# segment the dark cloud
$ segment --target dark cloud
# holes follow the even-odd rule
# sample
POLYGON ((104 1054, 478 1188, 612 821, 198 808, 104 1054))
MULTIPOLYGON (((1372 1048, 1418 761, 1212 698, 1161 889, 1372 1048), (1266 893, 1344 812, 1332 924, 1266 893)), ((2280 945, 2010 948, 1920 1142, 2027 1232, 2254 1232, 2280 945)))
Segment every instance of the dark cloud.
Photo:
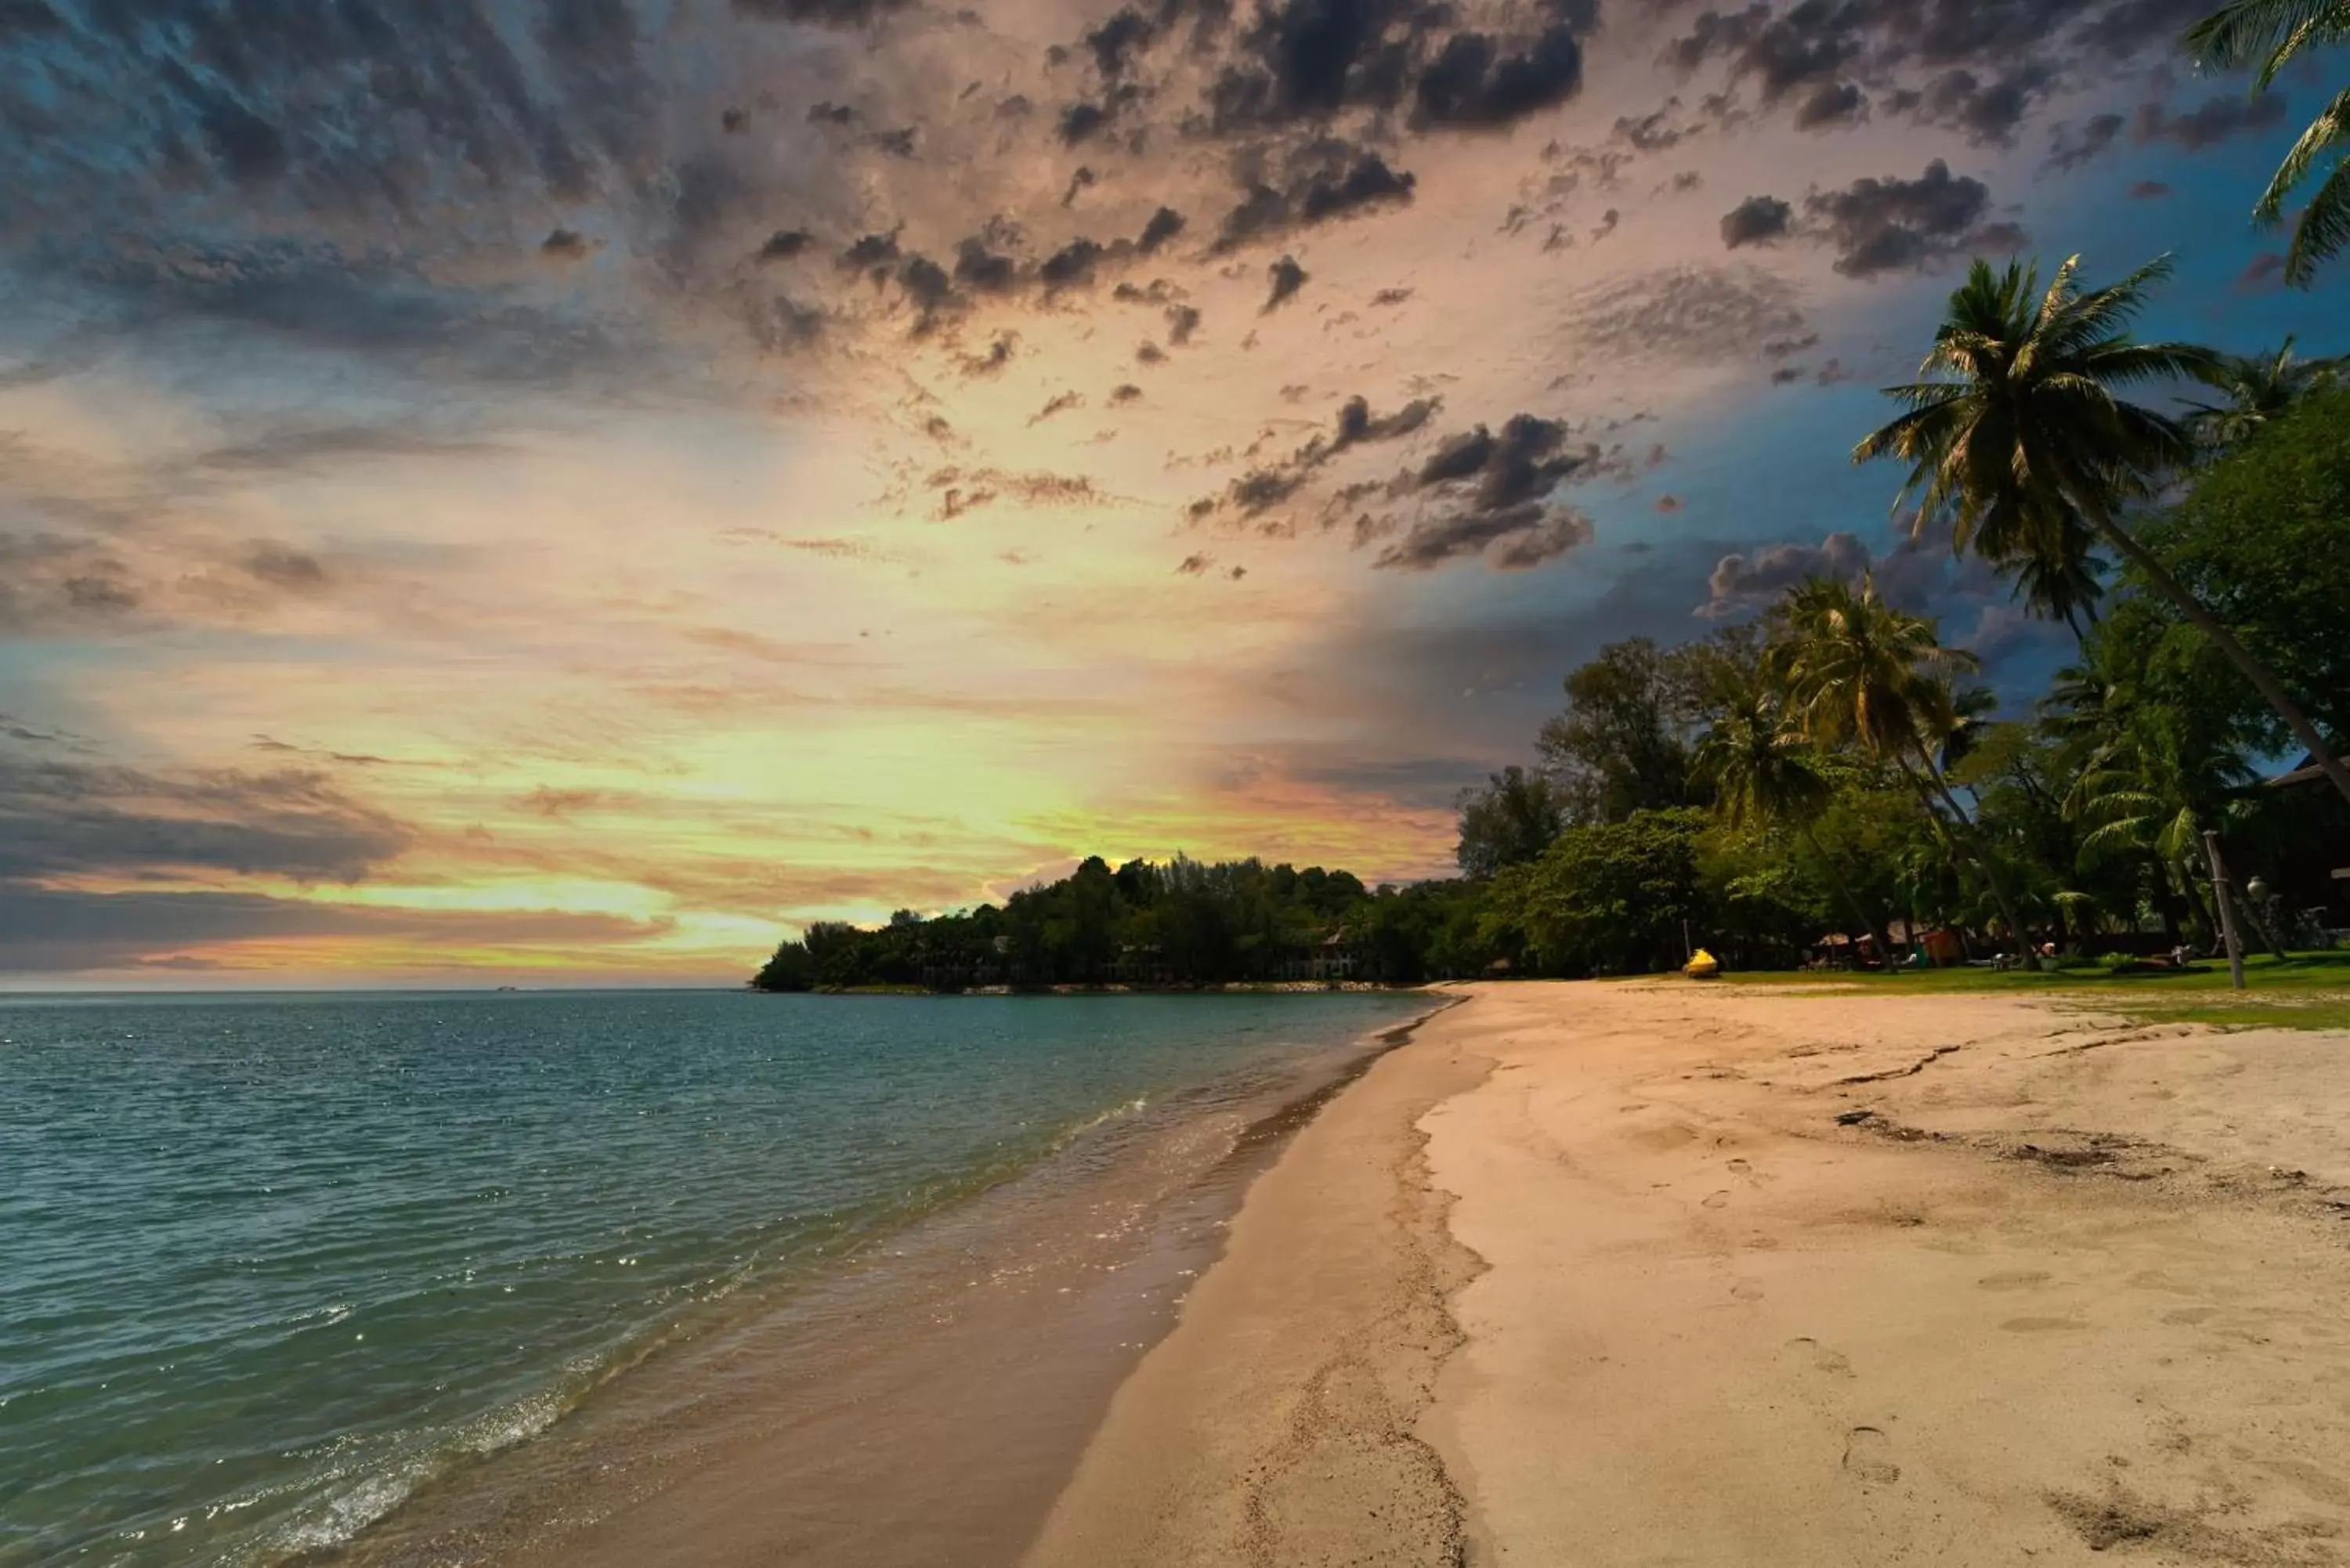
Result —
POLYGON ((332 244, 273 242, 223 246, 137 244, 82 258, 78 279, 110 304, 114 331, 239 328, 318 351, 364 358, 408 374, 506 384, 549 383, 574 385, 640 368, 647 351, 617 337, 609 325, 564 306, 522 303, 499 291, 442 284, 388 254, 351 257, 332 244))
POLYGON ((585 257, 593 247, 579 232, 557 226, 540 244, 541 254, 561 260, 576 260, 585 257))
POLYGON ((813 237, 806 229, 776 230, 761 246, 754 259, 762 264, 793 259, 803 254, 813 244, 813 237))
POLYGON ((734 13, 747 17, 844 28, 860 26, 904 5, 909 0, 731 0, 734 13))
POLYGON ((1144 256, 1153 254, 1180 234, 1187 224, 1183 214, 1169 207, 1159 206, 1147 222, 1136 244, 1136 250, 1144 256))
POLYGON ((1506 421, 1498 435, 1483 424, 1443 442, 1399 487, 1427 503, 1421 514, 1403 536, 1384 548, 1373 564, 1382 569, 1425 570, 1482 553, 1498 569, 1524 569, 1555 557, 1590 540, 1592 526, 1578 512, 1551 505, 1551 493, 1594 460, 1588 452, 1567 450, 1565 424, 1522 413, 1506 421))
POLYGON ((1821 85, 1805 98, 1795 112, 1795 124, 1800 129, 1809 130, 1854 124, 1865 118, 1868 101, 1866 96, 1857 85, 1849 81, 1821 85))
POLYGON ((1416 399, 1387 415, 1375 415, 1366 397, 1349 397, 1340 407, 1331 432, 1315 435, 1281 462, 1253 470, 1233 482, 1222 497, 1207 497, 1191 504, 1191 514, 1196 521, 1223 510, 1243 518, 1255 518, 1293 498, 1326 464, 1358 446, 1402 439, 1423 429, 1441 405, 1433 398, 1416 399))
POLYGON ((1082 394, 1073 390, 1054 396, 1027 421, 1032 427, 1063 412, 1083 406, 1084 400, 1082 394))
POLYGON ((1104 254, 1104 247, 1089 238, 1081 237, 1071 242, 1045 261, 1039 269, 1039 279, 1047 291, 1091 286, 1095 279, 1097 268, 1104 254))
POLYGON ((1113 119, 1110 109, 1102 105, 1087 101, 1078 101, 1066 106, 1062 112, 1057 126, 1057 134, 1064 144, 1074 147, 1106 129, 1113 119))
POLYGON ((2121 114, 2108 112, 2094 116, 2076 129, 2068 122, 2058 124, 2051 132, 2050 151, 2042 167, 2044 171, 2064 172, 2095 160, 2114 146, 2126 122, 2121 114))
POLYGON ((283 877, 303 882, 354 882, 408 846, 413 836, 398 821, 347 796, 325 774, 309 771, 261 774, 225 770, 170 775, 118 767, 52 761, 26 762, 0 753, 0 880, 86 877, 151 877, 158 875, 227 872, 283 877))
POLYGON ((839 265, 843 270, 873 272, 889 266, 899 260, 900 253, 897 233, 869 234, 858 238, 839 256, 839 265))
POLYGON ((1869 550, 1852 533, 1830 533, 1817 546, 1791 543, 1773 544, 1721 556, 1709 579, 1709 598, 1697 613, 1715 619, 1752 612, 1768 605, 1795 585, 1815 576, 1852 581, 1873 564, 1869 550))
POLYGON ((955 282, 977 293, 1000 294, 1010 292, 1019 282, 1019 264, 1014 256, 991 250, 984 239, 973 236, 959 241, 954 269, 955 282))
POLYGON ((1179 304, 1169 306, 1166 313, 1169 325, 1168 341, 1170 346, 1180 347, 1190 344, 1202 320, 1201 312, 1193 306, 1179 304))
POLYGON ((1416 124, 1466 129, 1499 129, 1572 98, 1582 86, 1583 53, 1574 27, 1561 22, 1545 30, 1521 51, 1510 51, 1501 40, 1483 33, 1456 32, 1421 74, 1416 86, 1414 117, 1416 124))
POLYGON ((92 539, 48 533, 20 534, 0 531, 0 637, 116 621, 140 607, 141 596, 125 564, 104 545, 92 539))
POLYGON ((1982 224, 1990 202, 1988 188, 1979 180, 1952 174, 1945 161, 1935 159, 1916 180, 1862 178, 1841 191, 1811 193, 1804 202, 1807 220, 1837 252, 1834 269, 1848 276, 1865 278, 1893 271, 1920 269, 1975 244, 2022 237, 2010 227, 1993 233, 1982 224))
POLYGON ((1664 47, 1664 61, 1685 74, 1719 65, 1730 87, 1707 100, 1715 118, 1745 114, 1732 89, 1751 86, 1765 112, 1791 108, 1794 123, 1804 128, 1849 123, 1869 108, 1960 130, 1975 144, 2010 145, 2047 95, 2062 87, 2094 84, 2109 78, 2114 59, 2140 53, 2175 49, 2181 32, 2210 7, 2199 0, 1804 0, 1782 5, 1757 1, 1742 8, 1702 10, 1664 47))
POLYGON ((1674 98, 1650 114, 1641 118, 1620 117, 1616 120, 1611 133, 1612 137, 1642 151, 1656 152, 1666 151, 1679 143, 1689 133, 1688 129, 1676 123, 1673 118, 1679 106, 1679 99, 1674 98))
POLYGON ((1247 182, 1243 200, 1225 214, 1213 250, 1223 252, 1323 223, 1342 220, 1378 209, 1409 204, 1417 183, 1413 173, 1392 170, 1381 155, 1326 139, 1290 151, 1286 171, 1276 182, 1259 177, 1247 182))
POLYGON ((1455 8, 1426 0, 1265 0, 1209 86, 1195 129, 1218 137, 1249 135, 1327 122, 1347 110, 1392 114, 1409 103, 1411 120, 1419 128, 1471 130, 1502 128, 1569 99, 1582 86, 1583 54, 1579 37, 1597 22, 1596 7, 1586 4, 1535 5, 1519 26, 1503 31, 1463 28, 1455 8))
POLYGON ((915 332, 928 333, 942 317, 960 309, 963 302, 953 289, 952 281, 946 270, 924 255, 916 254, 907 257, 898 274, 899 286, 916 310, 915 332))
POLYGON ((2241 134, 2270 129, 2282 122, 2287 115, 2287 103, 2282 94, 2271 92, 2251 98, 2241 92, 2224 92, 2213 95, 2191 111, 2171 114, 2158 101, 2141 105, 2132 127, 2133 138, 2141 144, 2166 140, 2189 151, 2199 151, 2241 134))
POLYGON ((1268 267, 1269 294, 1259 314, 1269 313, 1296 295, 1310 276, 1293 256, 1285 254, 1268 267))
POLYGON ((1794 208, 1785 201, 1765 195, 1748 198, 1723 215, 1719 225, 1724 246, 1732 249, 1747 244, 1768 244, 1788 234, 1794 208))
POLYGON ((1083 37, 1087 47, 1093 50, 1099 73, 1106 78, 1115 78, 1124 74, 1131 57, 1149 46, 1158 35, 1158 24, 1129 5, 1119 10, 1083 37))
POLYGON ((2168 184, 2158 181, 2147 180, 2134 182, 2126 193, 2134 200, 2151 200, 2169 196, 2172 188, 2168 184))
POLYGON ((1139 400, 1143 396, 1142 388, 1131 383, 1125 383, 1115 387, 1109 394, 1108 400, 1113 406, 1121 406, 1139 400))
POLYGON ((751 341, 760 352, 771 355, 786 354, 811 347, 822 337, 826 317, 821 308, 802 304, 781 293, 749 306, 746 312, 751 341))
POLYGON ((1015 354, 1017 343, 1016 333, 998 333, 980 354, 962 357, 959 367, 966 379, 977 379, 995 375, 1010 363, 1015 354))
POLYGON ((1896 108, 1905 110, 1920 122, 1960 130, 1971 143, 2005 146, 2011 144, 2038 98, 2055 79, 2052 72, 2040 67, 2027 67, 1986 81, 1969 69, 1954 68, 1933 79, 1921 92, 1897 95, 1896 108))
POLYGON ((1254 24, 1241 38, 1241 58, 1224 68, 1208 90, 1211 127, 1217 133, 1281 126, 1303 119, 1322 119, 1347 108, 1390 109, 1401 102, 1418 33, 1409 0, 1277 0, 1258 9, 1254 24))

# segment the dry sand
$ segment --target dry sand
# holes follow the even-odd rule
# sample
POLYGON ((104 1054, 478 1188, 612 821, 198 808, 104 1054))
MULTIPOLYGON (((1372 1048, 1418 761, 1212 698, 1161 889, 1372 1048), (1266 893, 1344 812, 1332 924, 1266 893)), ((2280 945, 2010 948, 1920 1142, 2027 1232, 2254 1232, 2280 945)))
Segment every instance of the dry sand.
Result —
POLYGON ((2350 1563, 2350 1035, 2146 1029, 1999 998, 1770 992, 1678 983, 1477 987, 1330 1106, 1257 1183, 1178 1325, 1128 1379, 1028 1557, 1032 1568, 1212 1564, 1843 1565, 1936 1563, 2350 1563))

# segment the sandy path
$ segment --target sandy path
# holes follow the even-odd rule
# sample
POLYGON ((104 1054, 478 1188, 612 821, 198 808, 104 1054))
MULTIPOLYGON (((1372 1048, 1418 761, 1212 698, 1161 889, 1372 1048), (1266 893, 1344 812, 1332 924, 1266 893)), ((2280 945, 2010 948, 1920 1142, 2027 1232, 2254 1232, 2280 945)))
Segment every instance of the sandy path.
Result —
POLYGON ((1310 1126, 1249 1196, 1225 1256, 1119 1397, 1031 1560, 1037 1563, 1825 1564, 2071 1563, 2350 1563, 2350 1036, 2144 1031, 2001 1000, 1765 992, 1685 984, 1492 987, 1432 1023, 1310 1126))

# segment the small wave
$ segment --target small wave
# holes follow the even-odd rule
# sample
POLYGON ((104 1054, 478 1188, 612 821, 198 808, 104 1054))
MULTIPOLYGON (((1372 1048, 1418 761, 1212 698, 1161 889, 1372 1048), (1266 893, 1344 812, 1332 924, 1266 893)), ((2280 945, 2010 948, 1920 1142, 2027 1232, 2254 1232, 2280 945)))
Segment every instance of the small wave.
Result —
POLYGON ((348 1490, 329 1498, 315 1515, 296 1521, 283 1532, 276 1545, 286 1558, 339 1548, 399 1506, 408 1496, 425 1470, 421 1462, 412 1462, 395 1473, 369 1477, 348 1490))

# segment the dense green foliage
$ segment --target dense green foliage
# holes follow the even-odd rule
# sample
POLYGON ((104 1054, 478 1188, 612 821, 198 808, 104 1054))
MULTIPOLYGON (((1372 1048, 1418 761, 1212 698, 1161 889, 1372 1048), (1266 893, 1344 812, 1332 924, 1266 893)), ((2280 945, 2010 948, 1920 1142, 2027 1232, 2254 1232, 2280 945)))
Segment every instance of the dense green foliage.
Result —
POLYGON ((1110 985, 1182 986, 1238 982, 1375 981, 1412 983, 1466 967, 1449 948, 1459 928, 1450 884, 1372 891, 1348 872, 1244 861, 1208 865, 1180 857, 1168 864, 1130 861, 1114 869, 1091 857, 1066 878, 1013 894, 1005 902, 927 919, 902 910, 879 929, 820 921, 778 950, 753 983, 770 992, 911 986, 951 991, 983 986, 1110 985))
MULTIPOLYGON (((2262 426, 2251 439, 2201 472, 2183 503, 2143 531, 2180 582, 2231 625, 2290 689, 2304 696, 2313 717, 2334 735, 2350 735, 2350 388, 2326 387, 2262 426)), ((2230 682, 2269 744, 2281 747, 2290 740, 2271 715, 2254 711, 2258 697, 2240 682, 2230 682)))

